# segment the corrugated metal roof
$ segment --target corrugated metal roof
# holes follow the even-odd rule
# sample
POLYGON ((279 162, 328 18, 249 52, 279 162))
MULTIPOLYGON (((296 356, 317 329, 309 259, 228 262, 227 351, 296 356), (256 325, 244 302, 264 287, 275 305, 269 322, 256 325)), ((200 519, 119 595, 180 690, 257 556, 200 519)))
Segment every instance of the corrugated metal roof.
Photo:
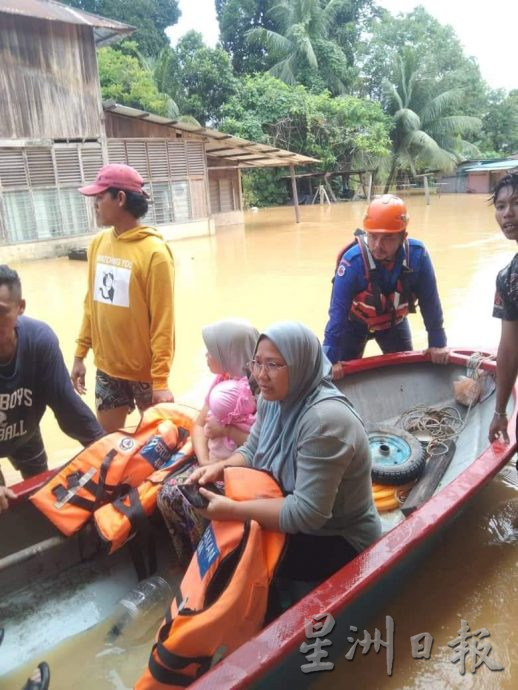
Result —
POLYGON ((508 159, 506 160, 495 161, 487 162, 481 162, 476 165, 463 169, 463 172, 487 172, 494 171, 511 170, 518 167, 518 160, 512 159, 508 159))
POLYGON ((131 33, 136 29, 129 25, 70 7, 53 0, 0 0, 0 14, 3 13, 26 16, 43 20, 90 26, 93 29, 96 45, 105 45, 119 39, 123 36, 131 33))
POLYGON ((103 101, 103 106, 106 111, 120 115, 167 126, 179 131, 198 135, 205 140, 207 156, 222 162, 231 161, 236 165, 241 168, 282 167, 293 165, 303 165, 320 162, 318 159, 275 147, 270 145, 253 142, 224 133, 217 130, 157 115, 127 106, 120 105, 111 100, 103 101))

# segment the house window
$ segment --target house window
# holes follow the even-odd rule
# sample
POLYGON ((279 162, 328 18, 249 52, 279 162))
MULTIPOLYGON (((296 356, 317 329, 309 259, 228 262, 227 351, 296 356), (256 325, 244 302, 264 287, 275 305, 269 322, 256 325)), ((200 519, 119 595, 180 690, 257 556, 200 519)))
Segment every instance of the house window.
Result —
POLYGON ((152 207, 154 211, 154 223, 158 225, 163 224, 171 224, 174 220, 173 204, 172 195, 172 191, 170 183, 166 182, 154 182, 152 185, 152 207))
POLYGON ((5 243, 8 244, 29 241, 37 239, 36 230, 36 223, 35 219, 31 193, 28 191, 9 191, 2 194, 3 207, 4 211, 4 221, 5 243))
POLYGON ((174 214, 174 220, 177 222, 183 222, 188 221, 191 217, 191 208, 188 181, 178 181, 172 183, 173 210, 174 214))
POLYGON ((65 236, 85 234, 89 232, 90 224, 84 197, 79 194, 76 189, 63 189, 59 191, 59 196, 61 215, 62 229, 65 236))
POLYGON ((77 145, 55 145, 51 147, 15 148, 0 148, 0 208, 2 212, 2 244, 11 244, 68 237, 88 233, 92 225, 92 218, 86 200, 77 190, 80 185, 92 182, 103 162, 101 148, 99 144, 86 143, 77 145))
POLYGON ((192 140, 159 140, 113 139, 108 142, 108 153, 110 162, 125 163, 137 168, 147 184, 151 199, 149 211, 143 221, 151 225, 159 225, 184 222, 208 216, 205 187, 207 178, 205 148, 203 142, 192 140))
POLYGON ((36 222, 36 236, 38 240, 52 239, 58 237, 63 236, 63 230, 60 209, 58 190, 54 189, 32 189, 32 197, 36 222))

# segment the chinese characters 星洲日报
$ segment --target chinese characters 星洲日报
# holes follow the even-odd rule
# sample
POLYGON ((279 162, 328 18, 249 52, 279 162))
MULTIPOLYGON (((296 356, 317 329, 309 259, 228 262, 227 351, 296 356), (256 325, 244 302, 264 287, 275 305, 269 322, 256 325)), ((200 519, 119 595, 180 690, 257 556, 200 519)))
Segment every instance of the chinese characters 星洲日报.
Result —
MULTIPOLYGON (((334 663, 330 661, 328 648, 332 645, 332 641, 326 637, 333 631, 336 623, 332 615, 328 613, 321 613, 305 619, 304 625, 306 641, 300 645, 300 652, 306 656, 307 663, 301 666, 302 673, 309 673, 323 671, 330 671, 334 669, 334 663)), ((490 636, 489 631, 484 627, 471 633, 467 622, 461 618, 461 627, 456 638, 448 642, 448 646, 458 650, 450 658, 451 664, 459 662, 459 672, 464 675, 468 658, 470 662, 469 669, 473 675, 483 663, 492 671, 501 671, 504 667, 489 656, 492 649, 491 644, 486 640, 482 645, 479 641, 490 636)), ((363 640, 348 636, 346 640, 352 644, 344 657, 352 662, 357 648, 361 646, 363 655, 367 654, 372 647, 377 654, 384 646, 387 656, 387 675, 391 676, 393 667, 395 627, 393 617, 386 615, 386 637, 383 641, 381 632, 376 628, 373 636, 367 631, 363 630, 363 640)), ((430 659, 434 640, 430 633, 424 632, 410 637, 412 659, 430 659)), ((350 625, 349 630, 353 633, 357 633, 359 628, 350 625)))

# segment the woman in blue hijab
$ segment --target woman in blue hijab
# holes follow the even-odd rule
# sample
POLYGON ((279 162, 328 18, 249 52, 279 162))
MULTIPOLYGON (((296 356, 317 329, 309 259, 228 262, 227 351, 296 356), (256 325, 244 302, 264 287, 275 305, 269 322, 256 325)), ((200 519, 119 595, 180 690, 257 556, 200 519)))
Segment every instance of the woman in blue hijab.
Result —
POLYGON ((323 353, 317 337, 305 326, 296 322, 278 322, 260 334, 250 367, 260 390, 256 422, 246 443, 227 459, 196 470, 188 482, 200 484, 200 492, 209 502, 203 514, 211 520, 255 520, 267 529, 284 532, 289 535, 287 550, 279 572, 280 577, 316 583, 325 579, 373 542, 381 533, 380 521, 373 502, 370 472, 371 464, 368 441, 363 424, 347 400, 331 382, 331 365, 323 353), (238 502, 204 489, 202 485, 222 479, 225 466, 247 466, 271 472, 286 494, 284 498, 269 498, 238 502))

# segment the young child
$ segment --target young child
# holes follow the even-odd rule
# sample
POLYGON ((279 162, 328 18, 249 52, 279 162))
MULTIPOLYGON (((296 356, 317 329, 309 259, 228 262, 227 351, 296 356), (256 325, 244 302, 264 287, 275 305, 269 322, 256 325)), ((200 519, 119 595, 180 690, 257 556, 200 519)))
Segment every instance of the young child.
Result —
POLYGON ((208 522, 191 505, 178 489, 198 466, 205 465, 230 456, 234 450, 245 442, 255 418, 255 399, 249 386, 247 364, 252 358, 259 332, 247 322, 235 320, 226 320, 214 323, 204 328, 202 334, 207 350, 207 365, 215 377, 206 397, 204 405, 193 426, 192 441, 197 461, 166 481, 158 493, 157 504, 167 526, 180 564, 188 564, 208 522))
MULTIPOLYGON (((219 426, 226 431, 230 426, 248 434, 255 420, 256 402, 251 390, 247 376, 239 379, 217 377, 206 398, 208 409, 207 418, 213 417, 219 426)), ((208 437, 208 449, 210 462, 228 458, 239 445, 228 435, 213 437, 208 437)), ((203 429, 206 436, 210 433, 210 423, 206 421, 203 429)))

